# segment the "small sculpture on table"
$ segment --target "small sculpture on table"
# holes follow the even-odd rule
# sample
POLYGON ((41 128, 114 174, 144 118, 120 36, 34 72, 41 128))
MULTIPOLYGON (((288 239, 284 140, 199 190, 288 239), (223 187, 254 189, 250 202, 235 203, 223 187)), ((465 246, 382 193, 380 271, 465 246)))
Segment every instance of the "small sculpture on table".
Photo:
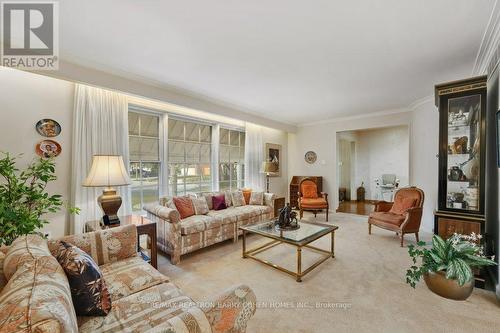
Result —
POLYGON ((300 228, 300 225, 298 224, 297 213, 293 211, 289 203, 287 203, 285 207, 281 209, 280 208, 280 213, 278 218, 279 219, 275 221, 275 225, 276 229, 281 230, 295 230, 300 228))

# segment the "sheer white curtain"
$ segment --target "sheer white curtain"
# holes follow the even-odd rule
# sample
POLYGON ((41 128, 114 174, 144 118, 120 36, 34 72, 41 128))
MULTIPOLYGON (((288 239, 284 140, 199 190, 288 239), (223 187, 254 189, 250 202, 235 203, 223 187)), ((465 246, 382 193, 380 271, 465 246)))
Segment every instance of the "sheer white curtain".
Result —
POLYGON ((220 124, 216 124, 212 126, 212 132, 211 141, 212 139, 211 148, 211 163, 212 185, 212 191, 219 191, 219 152, 220 130, 220 124))
MULTIPOLYGON (((81 209, 80 215, 73 215, 70 227, 71 233, 83 233, 85 221, 100 219, 103 214, 97 203, 97 198, 102 192, 102 188, 87 188, 82 186, 82 182, 86 177, 91 165, 93 154, 111 154, 122 155, 126 168, 128 168, 129 160, 128 119, 128 104, 125 96, 118 93, 84 85, 76 84, 75 91, 75 101, 72 140, 72 157, 71 204, 81 209)), ((117 188, 123 200, 119 215, 131 214, 131 196, 129 186, 117 188)))
POLYGON ((167 113, 160 116, 160 137, 163 139, 159 141, 162 142, 162 147, 160 147, 160 155, 161 165, 160 176, 161 178, 160 183, 159 196, 162 197, 169 195, 169 189, 168 185, 169 180, 168 155, 168 121, 169 117, 167 113))
POLYGON ((264 150, 262 134, 262 127, 251 123, 246 123, 245 134, 245 187, 258 191, 263 191, 265 188, 265 178, 263 173, 261 173, 262 163, 264 160, 264 150))

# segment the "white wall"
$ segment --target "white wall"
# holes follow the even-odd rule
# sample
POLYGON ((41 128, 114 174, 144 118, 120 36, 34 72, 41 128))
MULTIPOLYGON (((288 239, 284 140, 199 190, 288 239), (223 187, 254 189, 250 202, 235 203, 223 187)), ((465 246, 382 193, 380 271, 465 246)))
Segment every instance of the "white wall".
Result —
POLYGON ((371 116, 347 118, 300 127, 296 133, 289 133, 289 178, 296 175, 315 176, 323 176, 323 190, 329 193, 330 203, 333 211, 338 205, 337 180, 336 166, 337 162, 336 144, 337 132, 396 126, 409 126, 410 132, 409 185, 414 185, 422 188, 426 194, 426 199, 422 229, 430 232, 433 227, 433 212, 437 198, 437 165, 436 158, 438 143, 438 113, 429 98, 415 108, 371 116), (311 165, 306 163, 303 157, 307 150, 314 150, 318 156, 318 161, 311 165))
MULTIPOLYGON (((63 151, 56 159, 56 172, 58 179, 48 186, 48 193, 53 194, 61 194, 64 201, 69 201, 70 189, 71 145, 71 137, 73 102, 74 84, 69 82, 11 69, 0 67, 0 114, 3 124, 0 134, 0 150, 14 154, 23 154, 19 166, 23 168, 36 157, 35 150, 36 143, 43 139, 35 130, 35 125, 41 118, 51 118, 59 122, 62 128, 61 134, 53 139, 61 145, 63 151)), ((43 229, 52 233, 53 237, 63 236, 68 230, 68 218, 67 213, 65 209, 47 217, 52 222, 43 229)))
POLYGON ((378 129, 355 131, 357 139, 356 144, 355 185, 358 186, 364 181, 366 192, 366 199, 377 200, 382 200, 374 179, 379 178, 384 174, 395 174, 400 181, 400 186, 407 186, 409 183, 409 130, 408 126, 398 126, 378 129))

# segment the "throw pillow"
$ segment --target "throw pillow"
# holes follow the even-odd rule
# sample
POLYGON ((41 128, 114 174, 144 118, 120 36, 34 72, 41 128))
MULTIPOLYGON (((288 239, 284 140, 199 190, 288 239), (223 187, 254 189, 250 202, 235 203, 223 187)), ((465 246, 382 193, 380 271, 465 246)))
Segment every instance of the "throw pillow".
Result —
POLYGON ((244 189, 242 190, 245 201, 246 204, 248 205, 250 201, 250 198, 252 191, 251 189, 244 189))
POLYGON ((219 194, 221 195, 215 195, 212 197, 213 205, 213 209, 217 211, 218 210, 222 210, 227 208, 225 200, 225 195, 223 194, 219 194))
POLYGON ((92 258, 78 247, 60 240, 56 257, 59 263, 65 271, 70 287, 76 314, 82 316, 105 316, 111 311, 111 297, 100 270, 98 266, 92 258))
POLYGON ((263 205, 264 193, 262 192, 252 192, 250 197, 250 201, 249 204, 252 205, 263 205))
POLYGON ((226 207, 230 207, 232 204, 231 193, 230 191, 226 191, 224 192, 225 200, 226 207))
POLYGON ((243 192, 239 191, 235 191, 237 192, 232 192, 231 195, 232 202, 235 207, 242 206, 246 205, 245 198, 244 200, 243 192))
POLYGON ((212 210, 213 208, 212 198, 214 194, 211 192, 204 192, 206 193, 202 193, 202 195, 205 199, 209 210, 212 210))
POLYGON ((185 196, 183 197, 175 197, 174 196, 173 201, 176 207, 179 212, 181 220, 182 219, 184 219, 190 216, 195 215, 195 213, 192 201, 190 197, 189 196, 185 196))
POLYGON ((394 214, 398 214, 401 215, 405 213, 406 213, 406 211, 414 206, 416 202, 416 199, 412 198, 404 198, 400 200, 396 200, 391 209, 389 212, 394 214))
POLYGON ((195 215, 205 215, 209 212, 209 208, 207 204, 207 200, 204 198, 206 197, 196 198, 193 197, 191 198, 195 213, 195 215))
POLYGON ((304 198, 313 199, 314 199, 318 198, 317 187, 314 185, 308 185, 306 184, 302 186, 302 194, 304 198))
POLYGON ((168 196, 160 198, 160 205, 173 209, 176 209, 176 207, 173 201, 173 197, 171 196, 168 196))

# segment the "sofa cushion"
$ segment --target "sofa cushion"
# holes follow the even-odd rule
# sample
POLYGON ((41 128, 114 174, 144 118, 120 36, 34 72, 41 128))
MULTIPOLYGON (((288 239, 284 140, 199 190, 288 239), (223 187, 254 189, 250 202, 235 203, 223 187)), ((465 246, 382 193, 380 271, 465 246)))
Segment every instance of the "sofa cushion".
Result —
POLYGON ((123 260, 99 266, 108 287, 113 302, 119 299, 151 287, 164 282, 168 282, 169 278, 159 272, 155 269, 138 255, 123 260))
POLYGON ((387 224, 385 223, 395 226, 400 226, 403 222, 405 220, 405 216, 403 215, 398 214, 394 214, 390 212, 372 212, 369 217, 377 221, 377 224, 387 224))
POLYGON ((111 298, 102 274, 98 266, 89 255, 77 247, 63 241, 59 241, 59 249, 58 247, 56 258, 65 272, 69 282, 75 311, 77 315, 104 316, 108 314, 111 308, 111 298))
MULTIPOLYGON (((91 256, 98 265, 125 259, 137 255, 137 232, 136 225, 129 225, 111 228, 95 232, 91 232, 82 234, 66 236, 59 239, 74 245, 81 249, 91 256)), ((55 257, 58 246, 58 241, 49 241, 49 249, 55 257)))
POLYGON ((209 209, 206 199, 204 197, 196 198, 192 197, 191 199, 193 206, 195 214, 196 215, 204 215, 208 213, 209 209))
POLYGON ((214 193, 210 192, 204 192, 200 194, 202 195, 200 196, 204 197, 207 203, 208 209, 211 210, 213 209, 213 205, 212 198, 214 195, 214 193))
MULTIPOLYGON (((214 220, 214 218, 209 215, 194 215, 187 218, 181 220, 180 224, 181 226, 181 235, 188 235, 194 233, 201 232, 207 229, 207 225, 211 225, 214 220)), ((216 227, 214 225, 210 227, 216 227)))
POLYGON ((5 254, 4 253, 0 251, 0 293, 7 283, 7 280, 3 272, 3 267, 5 256, 5 254))
POLYGON ((14 273, 0 295, 0 332, 78 332, 77 321, 71 297, 70 289, 67 278, 62 268, 52 255, 39 256, 23 262, 14 273))
POLYGON ((256 215, 261 215, 271 213, 272 210, 271 207, 263 205, 250 205, 250 207, 255 211, 259 213, 256 215))
POLYGON ((251 189, 242 189, 243 197, 244 195, 245 203, 248 205, 249 204, 252 191, 251 189))
POLYGON ((228 207, 232 206, 232 204, 231 191, 224 191, 223 195, 224 193, 226 207, 228 207))
POLYGON ((264 207, 270 208, 266 206, 252 205, 244 205, 246 206, 237 207, 235 208, 236 214, 239 216, 238 220, 241 220, 240 216, 244 216, 247 218, 262 215, 263 211, 262 207, 263 209, 264 207))
POLYGON ((235 207, 230 207, 228 208, 223 210, 215 211, 210 211, 207 216, 211 216, 215 221, 219 221, 223 225, 237 222, 237 212, 235 207))
POLYGON ((233 206, 237 207, 246 205, 245 198, 244 200, 243 192, 239 191, 236 191, 231 193, 231 197, 233 206))
POLYGON ((217 211, 226 209, 228 206, 226 205, 225 196, 224 194, 218 194, 220 195, 216 195, 212 196, 213 208, 213 209, 217 211))
POLYGON ((25 262, 38 257, 51 255, 47 244, 47 240, 38 235, 33 234, 19 237, 15 240, 13 242, 9 248, 5 257, 3 265, 4 265, 3 269, 6 279, 9 280, 17 270, 18 266, 21 266, 25 262))
POLYGON ((186 218, 195 214, 195 213, 192 201, 190 197, 189 196, 185 196, 183 197, 175 197, 174 196, 173 201, 176 207, 179 212, 181 219, 182 219, 186 218))
POLYGON ((391 208, 390 212, 394 214, 398 214, 401 215, 405 213, 409 209, 415 206, 415 204, 417 200, 414 198, 409 197, 399 196, 391 208))
POLYGON ((186 296, 174 285, 170 283, 163 283, 120 299, 113 303, 112 311, 105 317, 79 317, 79 332, 89 332, 93 333, 98 332, 116 332, 120 331, 129 332, 161 332, 212 333, 212 329, 204 313, 190 298, 186 296))
POLYGON ((264 201, 264 193, 262 192, 252 192, 250 197, 249 204, 252 205, 263 205, 264 201))
POLYGON ((312 209, 316 208, 318 209, 325 208, 327 204, 327 201, 322 197, 321 197, 313 199, 314 198, 302 198, 300 202, 300 206, 307 209, 308 208, 312 209))

